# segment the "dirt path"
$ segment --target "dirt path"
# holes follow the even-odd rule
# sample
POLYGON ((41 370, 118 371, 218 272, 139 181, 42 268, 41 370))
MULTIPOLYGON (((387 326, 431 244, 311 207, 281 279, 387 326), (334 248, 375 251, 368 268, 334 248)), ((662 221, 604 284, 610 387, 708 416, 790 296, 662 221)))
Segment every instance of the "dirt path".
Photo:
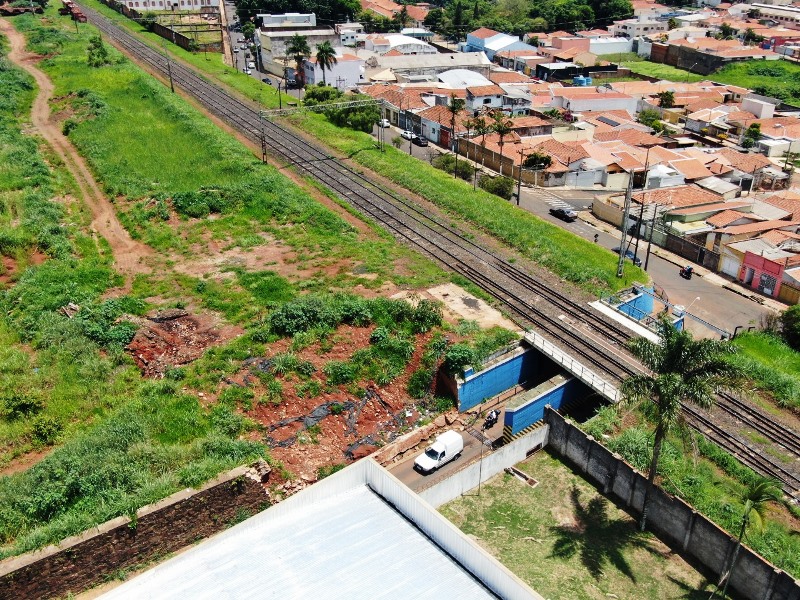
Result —
POLYGON ((53 84, 45 74, 34 65, 42 58, 25 50, 25 39, 7 19, 0 19, 0 31, 8 37, 11 48, 7 58, 29 73, 35 80, 39 90, 33 104, 31 116, 32 124, 63 162, 74 178, 82 196, 92 215, 91 229, 105 239, 111 248, 116 269, 126 275, 148 272, 152 270, 142 261, 153 253, 151 248, 132 239, 119 221, 112 204, 104 194, 85 162, 70 141, 62 134, 60 124, 52 120, 49 103, 53 93, 53 84))

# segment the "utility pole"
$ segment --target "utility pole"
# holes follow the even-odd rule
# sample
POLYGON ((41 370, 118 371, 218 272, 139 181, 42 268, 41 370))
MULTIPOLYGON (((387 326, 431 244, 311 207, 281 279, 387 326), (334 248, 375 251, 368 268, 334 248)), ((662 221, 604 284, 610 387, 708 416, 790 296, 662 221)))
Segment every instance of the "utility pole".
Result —
POLYGON ((259 109, 260 134, 260 138, 262 154, 262 161, 265 165, 267 162, 267 150, 265 133, 264 126, 264 111, 259 109))
POLYGON ((173 78, 172 76, 171 63, 166 47, 166 42, 162 40, 162 45, 165 57, 167 64, 168 75, 169 79, 171 92, 173 93, 175 92, 173 78))
POLYGON ((628 217, 630 209, 633 184, 633 171, 629 171, 629 182, 626 192, 623 212, 622 227, 622 231, 618 261, 617 276, 619 278, 623 277, 624 271, 625 248, 627 236, 628 222, 628 217))
POLYGON ((521 184, 523 165, 524 158, 523 156, 524 152, 521 148, 518 152, 520 155, 520 162, 518 174, 517 191, 516 198, 517 202, 517 206, 520 206, 521 192, 521 184))

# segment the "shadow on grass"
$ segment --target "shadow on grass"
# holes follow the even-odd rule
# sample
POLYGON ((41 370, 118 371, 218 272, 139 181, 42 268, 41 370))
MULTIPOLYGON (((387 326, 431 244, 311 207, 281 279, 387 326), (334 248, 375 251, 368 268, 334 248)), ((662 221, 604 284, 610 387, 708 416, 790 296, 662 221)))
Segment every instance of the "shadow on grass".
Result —
POLYGON ((630 546, 651 550, 648 536, 637 531, 635 523, 621 519, 611 520, 608 514, 609 501, 599 496, 592 498, 586 506, 581 503, 579 490, 574 486, 571 495, 575 523, 550 528, 556 537, 551 557, 569 559, 577 554, 585 567, 596 580, 602 576, 605 568, 611 565, 635 583, 636 579, 627 560, 623 554, 624 549, 630 546))
MULTIPOLYGON (((668 577, 671 582, 684 593, 679 597, 683 600, 708 600, 708 599, 713 588, 713 584, 707 580, 704 580, 700 589, 696 589, 685 582, 670 575, 668 577)), ((715 597, 719 600, 726 600, 719 595, 715 597)))

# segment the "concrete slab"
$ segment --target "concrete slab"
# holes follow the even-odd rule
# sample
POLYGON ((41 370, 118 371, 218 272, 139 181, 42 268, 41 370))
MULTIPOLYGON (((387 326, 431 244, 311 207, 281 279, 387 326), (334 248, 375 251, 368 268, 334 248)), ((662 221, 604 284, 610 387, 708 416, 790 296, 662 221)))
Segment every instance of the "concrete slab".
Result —
POLYGON ((660 338, 652 331, 626 316, 621 314, 598 300, 589 304, 594 308, 636 334, 657 344, 660 338))

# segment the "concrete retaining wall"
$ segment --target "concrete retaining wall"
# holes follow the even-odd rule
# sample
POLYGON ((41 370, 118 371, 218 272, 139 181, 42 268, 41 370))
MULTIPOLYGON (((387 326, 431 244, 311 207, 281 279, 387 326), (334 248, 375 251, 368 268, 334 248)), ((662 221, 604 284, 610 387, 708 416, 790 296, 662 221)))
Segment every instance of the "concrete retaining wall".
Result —
POLYGON ((261 483, 248 467, 239 467, 212 480, 198 490, 186 489, 157 503, 137 510, 135 522, 128 517, 119 517, 45 549, 5 560, 0 563, 0 599, 36 599, 59 598, 84 591, 109 579, 115 572, 136 567, 173 552, 222 530, 244 515, 252 515, 268 506, 267 497, 261 483))
POLYGON ((549 405, 557 410, 561 408, 565 402, 577 397, 581 393, 588 394, 591 390, 576 378, 569 378, 564 382, 534 398, 522 405, 514 408, 506 407, 504 415, 504 437, 507 427, 509 435, 516 435, 544 418, 545 407, 549 405))
POLYGON ((482 459, 477 461, 437 484, 420 492, 419 495, 432 506, 438 507, 468 492, 489 479, 504 469, 524 460, 534 450, 542 447, 547 443, 548 435, 548 426, 543 426, 530 433, 506 445, 494 452, 485 454, 482 459))
MULTIPOLYGON (((647 479, 632 467, 554 411, 548 408, 545 417, 549 433, 547 444, 553 451, 570 461, 607 496, 620 503, 635 513, 640 513, 647 479)), ((735 545, 735 539, 722 529, 698 513, 690 505, 656 487, 652 494, 647 526, 662 539, 688 559, 697 561, 711 572, 718 576, 727 563, 735 545)), ((754 600, 800 600, 800 583, 785 572, 775 567, 744 545, 740 552, 730 585, 742 597, 754 600)))

